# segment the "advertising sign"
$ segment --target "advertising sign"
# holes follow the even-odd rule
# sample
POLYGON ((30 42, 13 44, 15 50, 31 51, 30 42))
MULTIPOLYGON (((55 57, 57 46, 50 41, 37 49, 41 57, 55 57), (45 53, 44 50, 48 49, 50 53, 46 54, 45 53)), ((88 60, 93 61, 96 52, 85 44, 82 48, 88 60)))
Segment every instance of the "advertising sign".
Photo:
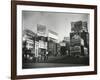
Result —
POLYGON ((45 25, 37 24, 37 32, 39 36, 45 36, 46 34, 46 26, 45 25))

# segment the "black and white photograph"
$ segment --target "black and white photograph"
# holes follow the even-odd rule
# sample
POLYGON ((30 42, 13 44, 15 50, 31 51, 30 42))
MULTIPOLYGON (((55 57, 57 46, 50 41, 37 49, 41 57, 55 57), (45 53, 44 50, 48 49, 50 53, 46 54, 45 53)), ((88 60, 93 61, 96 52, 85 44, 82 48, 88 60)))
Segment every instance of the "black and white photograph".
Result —
POLYGON ((26 69, 43 68, 62 67, 66 67, 85 66, 89 66, 89 35, 90 23, 89 18, 90 20, 90 15, 87 13, 80 13, 62 12, 58 12, 40 11, 31 11, 23 10, 22 13, 22 69, 26 69))
POLYGON ((11 21, 12 25, 11 26, 11 73, 12 79, 22 79, 37 78, 56 77, 65 76, 84 75, 97 74, 97 6, 93 5, 83 5, 73 4, 53 3, 40 2, 20 1, 12 1, 12 10, 11 15, 12 13, 11 21))

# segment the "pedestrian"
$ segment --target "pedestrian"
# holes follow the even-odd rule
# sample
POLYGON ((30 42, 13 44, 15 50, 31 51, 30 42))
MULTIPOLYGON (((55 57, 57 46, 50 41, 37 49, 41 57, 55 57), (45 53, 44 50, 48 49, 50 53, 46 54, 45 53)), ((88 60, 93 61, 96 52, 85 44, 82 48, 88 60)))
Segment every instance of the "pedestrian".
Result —
POLYGON ((46 51, 46 61, 48 58, 48 51, 46 51))
POLYGON ((44 57, 44 61, 47 61, 48 57, 48 51, 45 51, 44 57))
POLYGON ((45 55, 44 51, 41 51, 41 61, 44 61, 44 53, 45 55))

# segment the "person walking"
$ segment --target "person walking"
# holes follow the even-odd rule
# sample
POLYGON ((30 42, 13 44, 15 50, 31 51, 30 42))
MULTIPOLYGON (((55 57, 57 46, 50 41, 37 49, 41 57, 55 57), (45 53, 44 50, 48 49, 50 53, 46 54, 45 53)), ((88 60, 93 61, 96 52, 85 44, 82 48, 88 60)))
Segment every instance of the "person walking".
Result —
POLYGON ((46 60, 48 60, 48 51, 46 51, 46 60))
POLYGON ((44 61, 47 61, 48 59, 48 51, 46 50, 44 57, 44 61))

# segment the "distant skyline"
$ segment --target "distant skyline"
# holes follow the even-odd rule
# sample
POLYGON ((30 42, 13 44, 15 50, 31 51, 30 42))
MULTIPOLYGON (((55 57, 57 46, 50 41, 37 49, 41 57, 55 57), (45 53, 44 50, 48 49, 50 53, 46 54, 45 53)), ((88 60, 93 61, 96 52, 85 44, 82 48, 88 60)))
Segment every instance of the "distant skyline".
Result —
POLYGON ((63 40, 65 36, 66 37, 70 37, 71 27, 71 22, 72 22, 81 21, 79 20, 83 21, 87 21, 88 25, 88 31, 89 29, 89 14, 82 14, 82 13, 80 14, 76 13, 78 14, 74 13, 76 14, 72 13, 65 13, 51 12, 43 12, 29 11, 22 11, 22 24, 23 30, 26 29, 32 30, 33 32, 37 32, 37 24, 45 25, 49 31, 50 30, 51 30, 57 33, 58 33, 59 41, 63 40))

